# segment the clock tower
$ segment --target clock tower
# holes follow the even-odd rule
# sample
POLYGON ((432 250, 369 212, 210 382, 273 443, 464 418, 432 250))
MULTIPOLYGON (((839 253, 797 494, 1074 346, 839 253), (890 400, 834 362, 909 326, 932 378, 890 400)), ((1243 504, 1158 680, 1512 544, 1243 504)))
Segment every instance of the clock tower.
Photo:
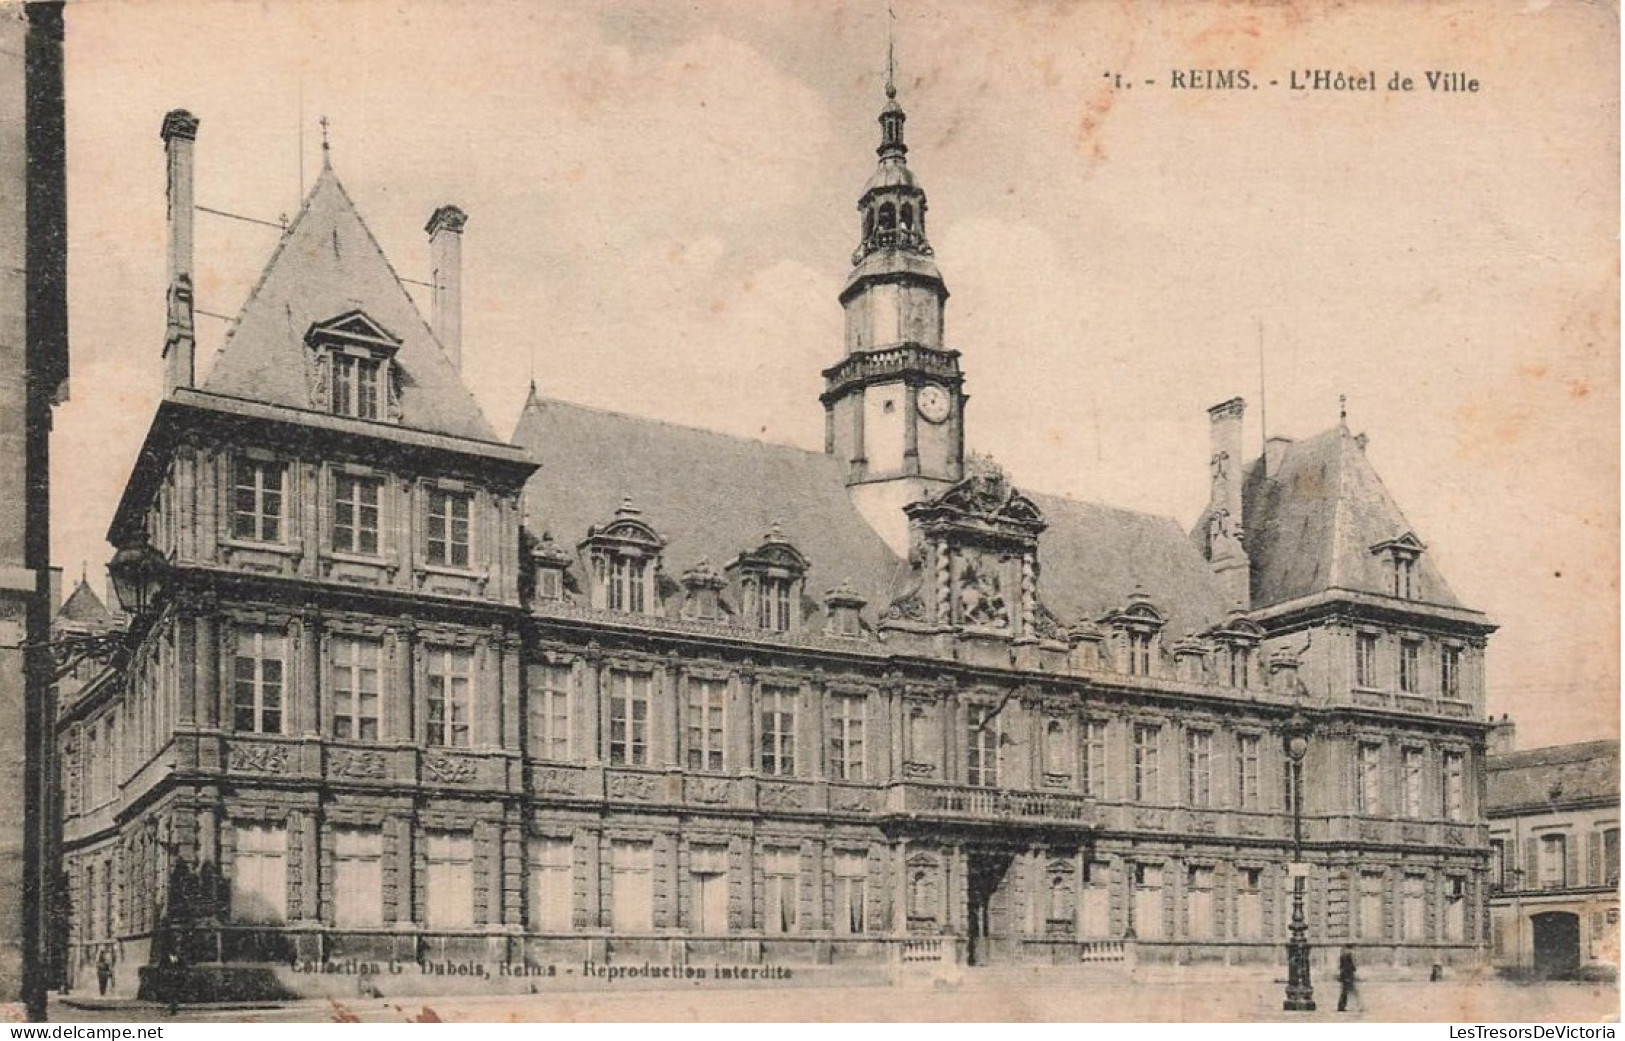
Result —
POLYGON ((904 115, 888 68, 885 105, 880 115, 879 163, 859 199, 860 242, 853 254, 853 268, 839 298, 845 312, 845 358, 825 371, 826 451, 848 463, 847 483, 855 504, 871 525, 900 554, 907 552, 908 526, 903 506, 936 495, 963 476, 965 396, 958 352, 943 347, 943 314, 948 290, 932 258, 926 227, 927 199, 905 162, 904 115))

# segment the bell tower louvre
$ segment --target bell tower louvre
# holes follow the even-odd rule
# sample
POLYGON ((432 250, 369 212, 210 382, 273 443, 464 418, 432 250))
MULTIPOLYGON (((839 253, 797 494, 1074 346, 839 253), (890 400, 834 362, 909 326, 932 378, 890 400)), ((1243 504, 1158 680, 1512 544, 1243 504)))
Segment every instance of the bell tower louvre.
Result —
POLYGON ((854 505, 894 551, 906 552, 908 533, 901 507, 936 494, 963 476, 965 394, 958 352, 945 348, 943 314, 948 292, 927 237, 927 199, 906 162, 905 113, 898 102, 889 52, 885 102, 880 115, 879 163, 858 200, 861 238, 852 258, 853 268, 839 298, 845 312, 845 358, 825 371, 826 452, 848 463, 847 482, 854 505))

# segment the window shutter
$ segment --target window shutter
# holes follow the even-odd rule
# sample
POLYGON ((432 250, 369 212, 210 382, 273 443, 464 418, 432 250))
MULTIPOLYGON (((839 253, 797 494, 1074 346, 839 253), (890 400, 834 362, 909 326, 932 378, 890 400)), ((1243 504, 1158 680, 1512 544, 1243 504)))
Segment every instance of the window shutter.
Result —
POLYGON ((1581 878, 1579 868, 1580 843, 1577 836, 1567 836, 1564 843, 1566 857, 1565 872, 1563 883, 1566 888, 1581 884, 1581 878))
POLYGON ((1539 867, 1539 852, 1538 841, 1535 837, 1526 838, 1525 847, 1526 854, 1525 861, 1525 873, 1522 885, 1518 888, 1527 889, 1537 888, 1540 884, 1539 867))
POLYGON ((1599 885, 1603 883, 1601 837, 1600 833, 1593 831, 1587 835, 1587 866, 1586 883, 1590 885, 1599 885))

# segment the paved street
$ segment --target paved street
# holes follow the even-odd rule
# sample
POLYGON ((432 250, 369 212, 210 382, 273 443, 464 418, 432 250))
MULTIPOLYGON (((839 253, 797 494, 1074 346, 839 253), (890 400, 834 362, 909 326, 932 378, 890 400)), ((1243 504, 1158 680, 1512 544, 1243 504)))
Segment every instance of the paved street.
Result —
MULTIPOLYGON (((1430 983, 1375 982, 1364 987, 1365 1011, 1341 1015, 1335 1012, 1337 989, 1329 979, 1316 986, 1319 1011, 1289 1014, 1280 1010, 1282 984, 1266 976, 1179 982, 1165 976, 1132 983, 1049 970, 1041 974, 967 974, 960 983, 848 988, 766 986, 728 989, 709 986, 563 992, 521 997, 453 996, 379 1000, 299 1002, 274 1007, 185 1009, 176 1020, 224 1022, 302 1022, 340 1019, 370 1022, 405 1022, 429 1016, 452 1022, 714 1021, 719 1020, 778 1021, 1154 1021, 1581 1022, 1618 1021, 1619 993, 1612 985, 1556 983, 1516 985, 1498 981, 1430 983)), ((51 1013, 56 1022, 169 1021, 162 1007, 126 1003, 113 1007, 81 1009, 57 1003, 51 1013)))

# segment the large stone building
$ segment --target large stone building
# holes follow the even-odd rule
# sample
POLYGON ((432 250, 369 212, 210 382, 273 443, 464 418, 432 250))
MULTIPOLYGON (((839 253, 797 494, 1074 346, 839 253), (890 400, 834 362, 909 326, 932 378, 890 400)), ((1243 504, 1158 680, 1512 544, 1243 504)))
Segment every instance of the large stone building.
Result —
POLYGON ((1494 749, 1488 757, 1486 810, 1492 852, 1491 871, 1492 954, 1499 965, 1544 976, 1572 977, 1586 972, 1617 976, 1619 962, 1620 774, 1618 739, 1522 750, 1494 749))
POLYGON ((138 964, 176 947, 190 964, 350 965, 612 961, 878 963, 888 959, 1276 961, 1287 931, 1293 834, 1286 737, 1300 722, 1308 734, 1301 809, 1310 940, 1361 945, 1363 960, 1405 965, 1477 960, 1487 943, 1488 849, 1482 802, 1485 617, 1459 604, 1345 424, 1244 457, 1240 399, 1211 409, 1212 445, 1191 447, 1189 464, 1211 466, 1212 502, 1191 532, 1171 519, 1021 491, 990 461, 965 458, 966 377, 942 325, 947 289, 931 253, 926 195, 907 165, 903 110, 887 96, 877 168, 860 194, 844 349, 825 372, 826 451, 810 452, 548 400, 533 388, 510 443, 499 439, 459 380, 462 211, 442 206, 427 223, 436 290, 431 320, 421 319, 331 168, 324 168, 201 386, 194 385, 190 301, 192 116, 168 116, 172 236, 167 389, 110 531, 121 551, 152 545, 166 563, 163 589, 133 620, 128 666, 67 709, 59 727, 69 769, 68 852, 81 965, 110 940, 138 964))

